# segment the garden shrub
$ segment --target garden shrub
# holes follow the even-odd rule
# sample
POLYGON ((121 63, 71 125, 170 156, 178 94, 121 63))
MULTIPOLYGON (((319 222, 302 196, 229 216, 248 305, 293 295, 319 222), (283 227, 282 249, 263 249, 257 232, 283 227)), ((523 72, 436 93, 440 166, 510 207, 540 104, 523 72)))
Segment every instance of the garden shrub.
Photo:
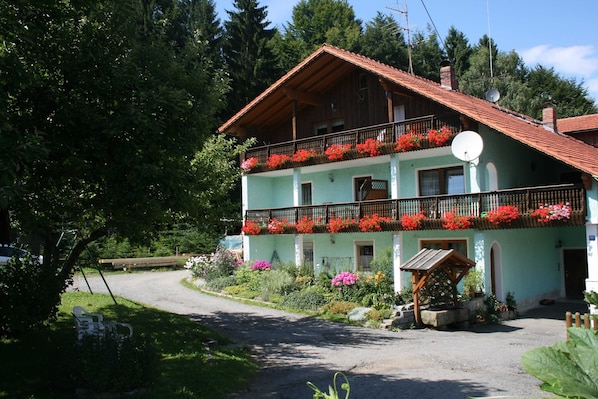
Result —
POLYGON ((325 297, 321 293, 314 291, 304 290, 302 291, 296 291, 284 296, 280 302, 281 306, 294 309, 303 310, 316 310, 322 306, 326 303, 325 297))
POLYGON ((277 294, 286 295, 298 289, 294 277, 285 270, 280 270, 276 269, 264 273, 260 273, 260 287, 263 298, 272 294, 277 294))
POLYGON ((213 265, 214 271, 214 275, 208 276, 211 278, 223 277, 232 275, 238 263, 238 259, 233 255, 233 253, 227 250, 223 246, 218 246, 215 252, 212 256, 211 261, 213 265))
POLYGON ((410 303, 414 302, 413 301, 413 291, 412 287, 407 287, 398 293, 398 294, 396 298, 396 304, 398 305, 402 305, 410 303))
POLYGON ((378 309, 373 308, 367 313, 366 314, 366 320, 375 321, 382 321, 382 320, 390 318, 392 314, 392 309, 390 308, 378 309))
POLYGON ((158 368, 159 358, 158 352, 149 337, 139 334, 123 340, 108 336, 101 339, 94 336, 84 336, 82 340, 75 345, 72 357, 72 373, 74 380, 74 384, 77 388, 90 391, 94 393, 111 392, 128 392, 138 388, 149 386, 156 377, 158 368))
POLYGON ((0 266, 0 336, 15 336, 31 329, 41 326, 45 321, 54 319, 56 315, 60 301, 60 295, 66 287, 66 282, 58 276, 58 271, 52 268, 51 264, 41 265, 37 259, 29 255, 21 259, 14 257, 5 264, 0 266))
POLYGON ((224 277, 220 277, 210 280, 206 282, 206 287, 210 290, 218 292, 223 290, 227 287, 236 285, 238 280, 233 276, 228 276, 224 277))
POLYGON ((322 307, 322 311, 326 313, 343 315, 347 315, 353 309, 360 306, 360 304, 355 302, 341 301, 333 301, 326 304, 322 307))
POLYGON ((208 256, 203 255, 189 258, 186 262, 185 267, 189 269, 192 273, 192 276, 196 278, 207 278, 211 274, 215 273, 215 268, 213 263, 210 260, 208 256))
POLYGON ((261 290, 259 286, 261 277, 259 273, 266 273, 270 271, 252 270, 248 264, 241 265, 235 270, 234 275, 236 278, 238 284, 243 284, 252 290, 257 291, 261 290))

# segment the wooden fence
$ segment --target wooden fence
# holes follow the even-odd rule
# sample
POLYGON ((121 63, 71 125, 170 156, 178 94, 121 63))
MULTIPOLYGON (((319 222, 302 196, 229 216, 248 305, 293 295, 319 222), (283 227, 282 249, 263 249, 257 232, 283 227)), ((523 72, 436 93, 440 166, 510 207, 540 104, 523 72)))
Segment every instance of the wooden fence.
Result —
MULTIPOLYGON (((591 315, 588 313, 584 313, 583 315, 578 312, 574 313, 570 312, 566 312, 565 318, 566 324, 567 329, 574 326, 577 327, 582 327, 588 329, 592 328, 596 331, 598 331, 598 315, 591 315)), ((567 334, 567 339, 569 338, 567 334)))

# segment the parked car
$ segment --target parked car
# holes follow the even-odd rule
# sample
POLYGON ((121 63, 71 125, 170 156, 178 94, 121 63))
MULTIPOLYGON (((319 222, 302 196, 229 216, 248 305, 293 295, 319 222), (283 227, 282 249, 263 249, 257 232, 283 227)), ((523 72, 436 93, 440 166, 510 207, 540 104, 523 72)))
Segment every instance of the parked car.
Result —
MULTIPOLYGON (((0 264, 6 264, 9 259, 16 255, 20 257, 21 259, 30 254, 29 252, 23 249, 12 246, 0 246, 0 264)), ((41 255, 37 257, 39 262, 43 264, 43 258, 41 255)))

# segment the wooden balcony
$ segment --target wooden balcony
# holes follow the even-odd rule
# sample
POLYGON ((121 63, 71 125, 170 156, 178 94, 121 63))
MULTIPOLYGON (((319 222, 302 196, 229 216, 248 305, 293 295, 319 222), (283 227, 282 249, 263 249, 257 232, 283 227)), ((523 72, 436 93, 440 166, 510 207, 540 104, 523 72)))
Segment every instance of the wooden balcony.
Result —
MULTIPOLYGON (((399 137, 409 132, 424 135, 420 149, 435 147, 425 138, 429 130, 434 129, 438 130, 445 126, 455 134, 461 132, 462 128, 457 114, 449 114, 445 115, 434 115, 410 119, 398 122, 389 123, 338 132, 264 146, 248 149, 243 159, 256 158, 259 165, 246 173, 252 173, 268 171, 267 160, 272 154, 284 155, 291 157, 299 150, 314 150, 318 155, 311 160, 311 164, 334 162, 328 159, 324 152, 330 146, 334 144, 341 145, 351 145, 352 149, 347 155, 348 159, 364 157, 369 156, 360 154, 356 150, 357 144, 363 144, 369 139, 375 139, 382 143, 381 154, 387 154, 395 152, 395 145, 399 137)), ((306 163, 286 162, 280 169, 304 166, 306 163)), ((449 141, 444 145, 451 145, 449 141)))
POLYGON ((565 184, 559 185, 512 189, 471 194, 434 196, 403 199, 389 199, 280 208, 246 210, 245 220, 255 222, 261 227, 260 234, 269 234, 267 227, 269 222, 274 219, 285 222, 284 234, 297 234, 296 223, 305 217, 315 223, 313 233, 328 233, 327 226, 331 219, 340 218, 351 222, 351 227, 341 232, 355 232, 360 231, 358 224, 362 217, 376 215, 389 219, 381 225, 381 231, 397 231, 404 230, 401 221, 402 215, 413 215, 423 212, 426 218, 421 225, 420 230, 433 230, 444 229, 443 224, 445 213, 450 212, 460 216, 469 217, 472 223, 471 228, 482 230, 496 229, 568 226, 585 226, 586 209, 585 190, 582 185, 565 184), (518 217, 510 223, 492 224, 487 217, 487 213, 504 205, 511 205, 518 208, 518 217), (568 217, 540 222, 538 217, 531 214, 540 207, 559 204, 566 205, 568 217))

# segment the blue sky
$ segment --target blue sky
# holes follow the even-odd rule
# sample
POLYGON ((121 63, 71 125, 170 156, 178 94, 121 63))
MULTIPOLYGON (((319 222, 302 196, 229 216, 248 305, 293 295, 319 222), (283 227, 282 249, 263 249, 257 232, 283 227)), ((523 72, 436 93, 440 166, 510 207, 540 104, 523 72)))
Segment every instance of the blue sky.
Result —
MULTIPOLYGON (((408 0, 407 5, 409 24, 412 31, 419 30, 425 32, 431 23, 430 17, 442 37, 446 35, 451 25, 465 34, 471 44, 476 44, 484 34, 489 34, 501 51, 515 50, 524 60, 528 68, 540 64, 546 67, 553 67, 557 73, 566 78, 574 78, 588 89, 590 95, 598 102, 598 0, 570 0, 566 1, 546 0, 408 0)), ((405 10, 405 0, 348 0, 358 18, 365 23, 374 18, 377 12, 392 14, 401 25, 405 27, 405 16, 391 9, 405 10)), ((274 25, 281 27, 291 20, 292 10, 299 0, 260 0, 259 5, 268 7, 268 20, 274 25)), ((224 10, 233 10, 232 0, 215 0, 217 13, 222 23, 228 16, 224 10)))

